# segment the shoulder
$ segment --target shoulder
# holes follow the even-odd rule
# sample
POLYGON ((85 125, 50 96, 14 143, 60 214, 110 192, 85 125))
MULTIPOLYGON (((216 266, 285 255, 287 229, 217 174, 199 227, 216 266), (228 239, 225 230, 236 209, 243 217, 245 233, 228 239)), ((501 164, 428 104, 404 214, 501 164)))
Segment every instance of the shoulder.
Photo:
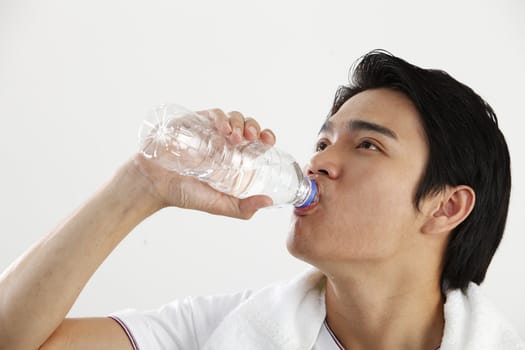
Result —
MULTIPOLYGON (((206 323, 213 327, 216 323, 220 322, 223 318, 251 297, 253 293, 250 289, 236 293, 206 296, 187 297, 182 302, 187 309, 191 310, 194 320, 198 323, 206 323)), ((164 306, 163 309, 170 310, 167 312, 176 311, 180 308, 181 301, 175 301, 164 306)))
POLYGON ((134 346, 138 349, 158 348, 189 349, 199 349, 223 319, 252 295, 250 289, 236 293, 219 295, 188 297, 175 300, 156 309, 143 311, 128 309, 109 315, 123 327, 134 346))

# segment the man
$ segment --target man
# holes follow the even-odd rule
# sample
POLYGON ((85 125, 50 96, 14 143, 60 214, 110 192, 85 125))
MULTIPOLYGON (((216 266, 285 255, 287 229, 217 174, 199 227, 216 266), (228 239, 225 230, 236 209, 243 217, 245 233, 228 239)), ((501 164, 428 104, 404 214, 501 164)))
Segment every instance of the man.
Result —
MULTIPOLYGON (((211 213, 246 219, 272 201, 263 195, 239 200, 217 192, 196 180, 165 171, 139 156, 125 164, 101 190, 57 230, 52 232, 10 267, 0 280, 0 349, 218 349, 525 349, 520 337, 483 299, 476 284, 480 284, 503 234, 510 192, 510 163, 507 147, 492 109, 470 89, 441 71, 421 69, 383 51, 373 51, 362 58, 354 69, 351 84, 338 90, 331 113, 320 130, 316 151, 306 171, 319 185, 320 199, 316 205, 294 211, 294 221, 287 243, 290 253, 316 267, 286 284, 271 286, 260 291, 176 301, 152 312, 129 311, 94 319, 63 319, 88 279, 117 244, 143 219, 167 206, 196 209, 211 213)), ((270 130, 261 131, 257 122, 233 111, 228 116, 219 110, 206 111, 215 118, 218 130, 236 143, 244 138, 273 144, 276 140, 270 130)))

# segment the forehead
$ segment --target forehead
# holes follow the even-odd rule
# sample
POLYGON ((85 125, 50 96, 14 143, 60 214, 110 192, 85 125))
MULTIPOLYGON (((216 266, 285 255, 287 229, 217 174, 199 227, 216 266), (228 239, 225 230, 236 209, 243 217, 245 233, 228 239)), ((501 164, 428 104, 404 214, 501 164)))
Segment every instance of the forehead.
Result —
POLYGON ((348 123, 355 120, 359 120, 380 125, 393 131, 398 137, 400 141, 405 139, 416 138, 426 140, 419 113, 413 103, 404 93, 389 89, 382 88, 376 89, 366 90, 357 94, 344 103, 338 111, 328 119, 333 128, 339 130, 347 127, 348 123))

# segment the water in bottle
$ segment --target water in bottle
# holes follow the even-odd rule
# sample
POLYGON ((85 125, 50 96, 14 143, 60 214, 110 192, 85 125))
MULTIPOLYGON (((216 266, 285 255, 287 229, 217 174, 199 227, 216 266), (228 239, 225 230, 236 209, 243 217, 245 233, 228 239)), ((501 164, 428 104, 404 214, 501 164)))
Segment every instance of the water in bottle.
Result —
POLYGON ((244 141, 234 146, 225 135, 221 135, 215 128, 212 118, 193 112, 174 104, 164 104, 156 107, 149 112, 139 132, 140 150, 145 157, 157 162, 166 169, 197 178, 217 190, 239 198, 243 198, 257 194, 264 194, 272 198, 274 205, 291 204, 300 208, 306 207, 318 200, 318 191, 315 181, 304 176, 299 166, 293 157, 281 150, 258 141, 244 141))

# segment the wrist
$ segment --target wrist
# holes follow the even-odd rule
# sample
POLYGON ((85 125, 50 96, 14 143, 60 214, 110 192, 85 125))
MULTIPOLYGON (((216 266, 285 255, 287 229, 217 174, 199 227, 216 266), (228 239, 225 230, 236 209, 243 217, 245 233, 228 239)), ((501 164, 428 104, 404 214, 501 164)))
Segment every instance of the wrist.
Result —
POLYGON ((112 195, 119 204, 124 204, 141 216, 146 217, 165 207, 165 203, 157 194, 153 187, 150 179, 143 174, 135 158, 132 158, 125 163, 117 171, 111 180, 109 186, 112 195))

